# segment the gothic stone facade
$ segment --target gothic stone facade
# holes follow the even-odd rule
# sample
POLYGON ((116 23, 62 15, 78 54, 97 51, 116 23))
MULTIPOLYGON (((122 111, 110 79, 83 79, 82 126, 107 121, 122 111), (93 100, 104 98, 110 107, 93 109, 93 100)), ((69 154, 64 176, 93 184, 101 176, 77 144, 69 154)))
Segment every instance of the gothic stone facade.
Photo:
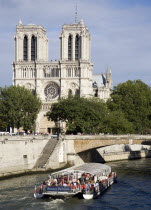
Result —
POLYGON ((15 60, 13 63, 13 81, 14 85, 22 85, 29 89, 36 91, 42 101, 42 108, 38 116, 36 126, 36 132, 43 132, 41 133, 51 132, 55 126, 53 122, 47 120, 47 119, 44 115, 49 109, 52 103, 56 102, 61 97, 66 97, 77 94, 83 97, 91 97, 95 96, 105 100, 110 97, 110 93, 112 86, 112 80, 111 71, 107 71, 105 75, 101 74, 97 75, 92 75, 93 69, 93 65, 90 58, 90 35, 88 29, 82 19, 79 23, 69 24, 62 25, 62 31, 60 35, 60 59, 57 61, 48 61, 48 38, 45 30, 42 26, 30 24, 28 25, 23 25, 21 21, 19 23, 16 28, 15 41, 15 60))

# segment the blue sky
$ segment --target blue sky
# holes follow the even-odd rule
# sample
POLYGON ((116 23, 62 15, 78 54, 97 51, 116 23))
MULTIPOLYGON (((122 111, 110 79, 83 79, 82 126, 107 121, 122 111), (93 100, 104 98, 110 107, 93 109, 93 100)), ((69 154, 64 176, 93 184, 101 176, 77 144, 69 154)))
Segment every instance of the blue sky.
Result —
POLYGON ((76 1, 78 6, 78 21, 82 18, 89 29, 91 36, 91 59, 94 65, 94 73, 105 73, 107 66, 112 67, 113 85, 126 81, 130 79, 133 80, 140 79, 151 86, 151 0, 73 0, 0 0, 0 86, 4 87, 6 85, 8 86, 12 84, 12 65, 14 58, 14 37, 16 26, 20 18, 25 25, 31 23, 41 25, 46 28, 49 41, 49 60, 59 59, 59 35, 63 24, 69 24, 74 22, 74 14, 76 1))

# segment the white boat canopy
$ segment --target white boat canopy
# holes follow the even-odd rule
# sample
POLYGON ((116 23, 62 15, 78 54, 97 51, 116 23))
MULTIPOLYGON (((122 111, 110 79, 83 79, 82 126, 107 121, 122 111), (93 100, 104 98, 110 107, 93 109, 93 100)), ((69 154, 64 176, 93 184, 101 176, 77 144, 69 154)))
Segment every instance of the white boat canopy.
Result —
POLYGON ((55 175, 61 175, 73 173, 89 173, 95 175, 102 175, 104 173, 107 175, 111 173, 111 167, 107 165, 99 163, 87 163, 80 165, 71 167, 57 172, 55 172, 51 174, 52 176, 55 175))

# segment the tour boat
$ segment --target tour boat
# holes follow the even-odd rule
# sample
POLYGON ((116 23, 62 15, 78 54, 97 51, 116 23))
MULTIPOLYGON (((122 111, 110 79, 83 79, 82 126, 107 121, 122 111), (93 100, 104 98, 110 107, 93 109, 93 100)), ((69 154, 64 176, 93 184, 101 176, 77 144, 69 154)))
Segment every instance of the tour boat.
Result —
POLYGON ((43 183, 39 186, 35 186, 35 190, 34 195, 35 198, 41 198, 47 196, 54 198, 66 198, 66 199, 73 196, 80 196, 84 198, 85 199, 91 199, 95 198, 99 195, 116 181, 116 172, 112 172, 111 167, 107 165, 98 163, 87 163, 80 165, 71 167, 51 174, 48 179, 45 179, 43 183))

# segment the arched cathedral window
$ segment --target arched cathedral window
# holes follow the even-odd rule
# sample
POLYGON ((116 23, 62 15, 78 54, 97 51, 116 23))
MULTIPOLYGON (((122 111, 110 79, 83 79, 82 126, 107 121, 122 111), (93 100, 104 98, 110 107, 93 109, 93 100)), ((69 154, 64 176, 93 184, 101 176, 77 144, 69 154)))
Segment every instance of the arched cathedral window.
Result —
POLYGON ((70 88, 68 92, 68 97, 71 97, 72 95, 72 90, 70 88))
POLYGON ((81 58, 81 39, 79 35, 76 35, 75 40, 75 60, 77 60, 81 58))
POLYGON ((94 96, 97 97, 98 97, 98 87, 95 91, 95 92, 94 96))
POLYGON ((37 38, 34 36, 32 36, 31 41, 31 60, 34 61, 37 59, 37 38))
POLYGON ((68 60, 71 60, 72 58, 72 37, 73 36, 69 35, 68 40, 68 60))
POLYGON ((28 40, 27 36, 24 37, 23 48, 23 58, 26 62, 28 58, 28 40))
POLYGON ((80 96, 80 90, 78 89, 76 89, 75 94, 75 96, 80 96))

